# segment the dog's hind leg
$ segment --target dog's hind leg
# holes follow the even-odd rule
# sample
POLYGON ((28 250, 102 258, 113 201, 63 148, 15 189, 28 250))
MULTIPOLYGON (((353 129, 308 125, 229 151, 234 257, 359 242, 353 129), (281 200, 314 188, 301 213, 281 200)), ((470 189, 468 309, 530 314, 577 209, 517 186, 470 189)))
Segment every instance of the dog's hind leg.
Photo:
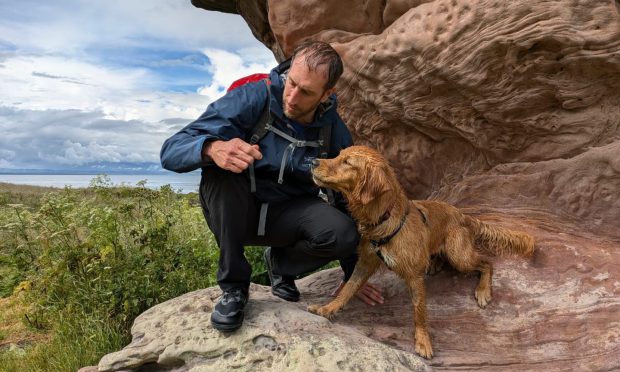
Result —
POLYGON ((432 358, 433 354, 432 345, 427 326, 426 296, 424 280, 424 273, 413 273, 405 278, 408 285, 413 304, 415 328, 414 337, 415 351, 421 356, 428 359, 432 358))
POLYGON ((442 271, 444 265, 444 261, 443 257, 439 254, 436 254, 431 256, 430 262, 428 267, 425 273, 432 276, 437 274, 442 271))
POLYGON ((308 307, 308 311, 327 318, 331 318, 335 313, 342 309, 355 294, 377 270, 381 263, 377 255, 365 253, 369 251, 364 247, 358 250, 359 257, 352 275, 341 290, 337 297, 329 303, 323 306, 317 305, 311 305, 308 307))
POLYGON ((486 260, 475 250, 472 238, 467 230, 463 229, 452 231, 446 238, 445 249, 445 253, 451 265, 458 270, 462 272, 467 272, 478 271, 481 275, 474 295, 480 308, 485 308, 492 298, 492 264, 486 260))

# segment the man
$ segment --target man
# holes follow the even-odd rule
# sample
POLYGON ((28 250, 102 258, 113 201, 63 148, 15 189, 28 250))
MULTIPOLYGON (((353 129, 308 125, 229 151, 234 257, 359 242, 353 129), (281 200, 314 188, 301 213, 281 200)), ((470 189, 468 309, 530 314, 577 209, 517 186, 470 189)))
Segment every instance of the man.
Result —
MULTIPOLYGON (((300 296, 294 281, 296 276, 314 270, 335 259, 340 260, 345 282, 352 273, 356 259, 355 252, 359 239, 355 224, 346 212, 345 201, 338 197, 334 207, 319 197, 319 189, 311 180, 310 167, 321 151, 328 157, 335 157, 341 149, 352 145, 351 135, 336 112, 334 87, 343 70, 341 59, 329 44, 321 42, 305 42, 296 49, 290 61, 286 61, 271 71, 269 80, 245 84, 212 103, 204 114, 165 142, 161 151, 162 167, 173 171, 184 172, 202 167, 200 198, 205 218, 220 247, 218 282, 223 294, 211 315, 212 326, 220 331, 233 331, 241 326, 248 297, 251 268, 244 255, 244 245, 272 246, 265 250, 265 259, 274 295, 289 301, 298 301, 300 296), (269 124, 261 135, 254 136, 263 117, 270 117, 269 124), (324 136, 326 125, 331 129, 329 136, 324 136)), ((371 284, 358 291, 358 297, 370 304, 383 301, 380 291, 371 284)))

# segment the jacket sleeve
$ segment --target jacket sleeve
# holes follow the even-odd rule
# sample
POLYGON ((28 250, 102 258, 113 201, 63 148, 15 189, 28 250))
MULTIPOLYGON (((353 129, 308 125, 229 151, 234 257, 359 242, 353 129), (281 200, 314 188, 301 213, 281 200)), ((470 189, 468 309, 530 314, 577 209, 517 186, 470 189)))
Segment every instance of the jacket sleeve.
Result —
POLYGON ((169 138, 164 143, 160 152, 161 166, 166 169, 177 172, 189 172, 206 165, 202 158, 202 150, 205 143, 216 140, 229 140, 235 138, 245 139, 260 117, 265 106, 268 95, 266 85, 263 81, 250 83, 233 90, 208 106, 206 111, 197 119, 169 138))

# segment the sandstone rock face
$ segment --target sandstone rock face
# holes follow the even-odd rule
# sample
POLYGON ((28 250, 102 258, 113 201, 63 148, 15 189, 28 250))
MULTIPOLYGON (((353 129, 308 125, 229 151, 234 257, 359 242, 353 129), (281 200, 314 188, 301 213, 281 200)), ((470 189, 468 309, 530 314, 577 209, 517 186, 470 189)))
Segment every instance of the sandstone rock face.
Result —
POLYGON ((303 297, 299 303, 290 303, 274 297, 266 287, 253 284, 244 325, 238 332, 227 335, 214 331, 209 322, 210 312, 221 291, 216 288, 196 291, 151 308, 137 319, 132 329, 133 340, 125 349, 101 358, 98 371, 137 370, 160 371, 374 371, 461 370, 492 371, 604 371, 620 369, 620 242, 577 231, 575 227, 547 214, 528 211, 506 213, 500 210, 467 208, 466 212, 488 222, 528 231, 537 238, 537 249, 532 259, 494 258, 493 299, 486 309, 479 309, 473 295, 478 277, 457 272, 448 268, 426 280, 429 328, 435 353, 433 360, 421 359, 414 355, 412 306, 407 288, 401 279, 385 269, 370 280, 383 289, 386 303, 372 307, 354 299, 331 322, 306 311, 307 304, 328 302, 341 277, 340 268, 323 271, 297 281, 303 297))
MULTIPOLYGON (((324 2, 315 0, 259 1, 237 0, 236 7, 258 37, 280 59, 290 54, 299 41, 310 38, 328 41, 342 53, 346 72, 338 85, 341 113, 359 143, 379 148, 390 160, 412 198, 437 198, 463 206, 481 205, 538 208, 578 222, 587 231, 620 237, 620 107, 620 2, 612 0, 522 0, 509 2, 500 0, 387 0, 324 2)), ((231 2, 192 0, 197 7, 219 10, 214 4, 231 2)))

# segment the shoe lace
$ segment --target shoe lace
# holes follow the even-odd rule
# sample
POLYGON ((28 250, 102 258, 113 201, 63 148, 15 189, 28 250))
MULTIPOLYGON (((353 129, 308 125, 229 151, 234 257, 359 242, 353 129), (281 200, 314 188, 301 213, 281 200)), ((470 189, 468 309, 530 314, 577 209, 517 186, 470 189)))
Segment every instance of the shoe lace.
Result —
POLYGON ((233 289, 224 292, 221 301, 223 305, 227 304, 231 302, 242 302, 245 296, 241 289, 233 289))

